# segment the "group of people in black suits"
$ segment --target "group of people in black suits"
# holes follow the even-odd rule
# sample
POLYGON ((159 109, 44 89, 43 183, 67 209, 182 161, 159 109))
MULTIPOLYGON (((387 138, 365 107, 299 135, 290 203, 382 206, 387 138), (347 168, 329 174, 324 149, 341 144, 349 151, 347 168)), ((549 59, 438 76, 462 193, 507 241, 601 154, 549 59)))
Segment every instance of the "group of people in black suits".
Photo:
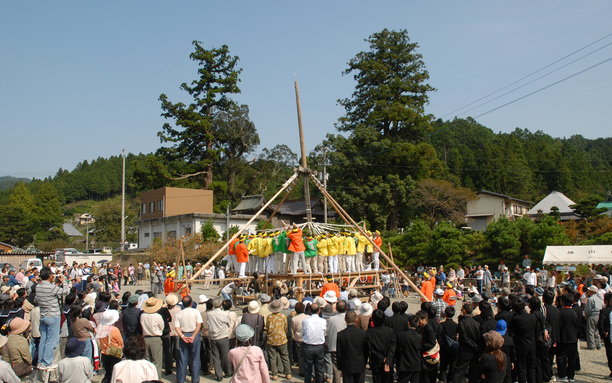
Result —
MULTIPOLYGON (((365 331, 361 328, 359 314, 347 311, 345 318, 348 327, 337 334, 337 364, 343 375, 343 382, 365 382, 366 364, 370 366, 373 382, 428 383, 444 382, 463 383, 466 379, 470 382, 545 382, 558 381, 573 382, 580 365, 578 348, 581 308, 576 295, 570 291, 549 289, 540 296, 510 294, 497 298, 495 314, 493 304, 487 300, 473 300, 462 305, 457 322, 454 319, 456 312, 455 306, 447 306, 439 316, 432 302, 423 302, 417 314, 409 314, 399 308, 406 302, 394 302, 392 306, 393 316, 386 316, 384 310, 388 305, 383 304, 373 311, 365 331), (557 377, 552 374, 556 355, 557 377)), ((612 292, 605 294, 604 301, 611 312, 612 292)), ((609 340, 609 317, 608 328, 602 338, 609 340)))

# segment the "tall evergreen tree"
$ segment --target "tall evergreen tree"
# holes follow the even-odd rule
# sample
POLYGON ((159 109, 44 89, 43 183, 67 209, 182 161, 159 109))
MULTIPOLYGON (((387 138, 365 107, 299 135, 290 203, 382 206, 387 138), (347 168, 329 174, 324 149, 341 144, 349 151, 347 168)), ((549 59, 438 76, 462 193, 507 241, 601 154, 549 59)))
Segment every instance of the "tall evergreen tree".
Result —
POLYGON ((172 146, 159 148, 157 153, 163 156, 168 162, 185 161, 185 166, 181 168, 181 177, 192 176, 201 176, 202 185, 204 189, 208 189, 213 180, 213 166, 219 159, 219 133, 212 122, 214 113, 228 111, 234 102, 228 96, 240 92, 238 85, 241 69, 236 68, 238 57, 230 55, 228 47, 224 44, 221 48, 205 49, 200 41, 194 41, 195 50, 190 54, 190 58, 197 62, 199 78, 188 84, 183 82, 179 88, 185 91, 194 99, 188 106, 181 102, 174 103, 169 100, 165 93, 160 95, 161 106, 163 111, 162 116, 168 119, 174 120, 174 124, 166 123, 158 134, 162 143, 170 143, 172 146))

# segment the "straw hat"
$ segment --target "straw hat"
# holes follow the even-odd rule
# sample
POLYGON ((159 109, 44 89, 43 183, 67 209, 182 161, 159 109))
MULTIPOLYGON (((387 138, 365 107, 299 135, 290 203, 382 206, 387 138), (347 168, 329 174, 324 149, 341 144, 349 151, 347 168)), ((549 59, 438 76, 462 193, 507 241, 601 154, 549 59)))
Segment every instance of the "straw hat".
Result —
POLYGON ((283 308, 282 302, 279 300, 273 300, 269 305, 269 307, 268 307, 271 313, 279 313, 283 308))
POLYGON ((150 297, 152 298, 147 299, 144 304, 143 307, 143 312, 148 313, 154 313, 158 311, 162 306, 163 303, 162 300, 154 297, 150 297))
POLYGON ((280 288, 282 287, 282 282, 280 280, 276 280, 274 283, 275 287, 280 288))
POLYGON ((360 315, 365 316, 369 316, 372 314, 373 310, 372 305, 366 302, 361 305, 359 309, 360 313, 360 315))
POLYGON ((8 339, 6 336, 0 335, 0 348, 1 348, 7 343, 8 339))
POLYGON ((198 303, 201 304, 206 303, 209 299, 206 295, 202 294, 200 295, 199 295, 198 299, 198 303))
POLYGON ((269 303, 271 301, 271 297, 267 294, 263 293, 265 294, 261 294, 259 298, 261 303, 263 304, 265 303, 269 303))
POLYGON ((588 292, 589 291, 596 293, 598 292, 598 288, 596 286, 592 285, 588 288, 588 292))
POLYGON ((178 295, 174 294, 175 293, 170 293, 166 298, 166 304, 172 306, 173 306, 177 304, 179 300, 178 295))
POLYGON ((254 300, 250 302, 249 301, 248 308, 249 313, 256 314, 259 312, 260 308, 260 307, 257 301, 255 300, 254 300))
POLYGON ((18 317, 14 317, 10 322, 10 329, 9 334, 21 334, 27 330, 30 325, 30 321, 22 319, 18 317))

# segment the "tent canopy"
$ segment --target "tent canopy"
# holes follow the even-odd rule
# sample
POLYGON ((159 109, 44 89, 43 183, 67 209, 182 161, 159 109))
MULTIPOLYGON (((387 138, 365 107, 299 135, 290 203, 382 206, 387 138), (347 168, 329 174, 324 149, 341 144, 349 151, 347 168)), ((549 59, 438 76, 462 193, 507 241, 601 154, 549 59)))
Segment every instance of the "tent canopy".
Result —
POLYGON ((543 261, 543 265, 579 265, 583 264, 588 265, 596 265, 600 264, 607 265, 612 264, 612 246, 598 245, 594 245, 592 246, 547 246, 543 261))

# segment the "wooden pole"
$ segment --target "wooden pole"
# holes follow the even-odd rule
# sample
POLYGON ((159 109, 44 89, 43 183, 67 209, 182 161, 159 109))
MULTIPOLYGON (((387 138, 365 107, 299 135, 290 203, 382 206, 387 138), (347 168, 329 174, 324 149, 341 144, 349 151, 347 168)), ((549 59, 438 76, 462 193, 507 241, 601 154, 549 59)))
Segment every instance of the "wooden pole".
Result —
POLYGON ((300 170, 303 174, 304 192, 305 198, 307 222, 312 222, 312 215, 309 188, 309 182, 307 170, 308 170, 307 165, 305 146, 302 121, 300 100, 298 83, 299 82, 295 81, 295 85, 296 101, 298 122, 300 143, 301 155, 301 166, 300 170))
POLYGON ((189 285, 187 275, 186 265, 185 260, 184 249, 183 244, 183 240, 181 237, 181 251, 183 267, 183 272, 185 281, 187 285, 189 285))
POLYGON ((422 299, 428 302, 430 301, 418 288, 403 272, 385 253, 379 246, 375 244, 373 240, 369 238, 365 232, 344 210, 331 195, 327 192, 316 178, 312 174, 311 177, 315 184, 328 199, 336 209, 343 212, 348 218, 351 222, 354 227, 356 228, 370 241, 374 248, 378 250, 383 257, 409 284, 415 292, 417 292, 422 299))
POLYGON ((204 270, 207 267, 225 250, 233 240, 239 236, 258 216, 262 214, 265 209, 298 177, 298 173, 296 172, 285 182, 281 188, 252 218, 236 233, 195 273, 190 280, 192 283, 204 270))
POLYGON ((290 191, 287 191, 287 192, 283 198, 281 200, 279 204, 276 208, 272 214, 268 219, 265 226, 266 228, 268 224, 269 224, 277 212, 278 210, 290 193, 290 191))

